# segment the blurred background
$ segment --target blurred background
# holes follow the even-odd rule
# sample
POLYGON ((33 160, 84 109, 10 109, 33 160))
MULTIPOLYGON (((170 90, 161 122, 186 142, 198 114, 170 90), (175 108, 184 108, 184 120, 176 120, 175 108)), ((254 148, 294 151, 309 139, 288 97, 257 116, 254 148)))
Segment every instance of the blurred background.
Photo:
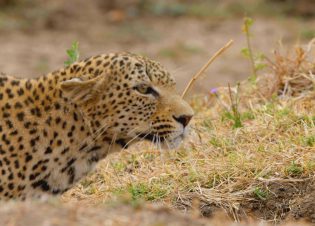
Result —
POLYGON ((249 62, 241 53, 241 49, 246 47, 246 38, 242 30, 243 16, 251 16, 254 21, 251 31, 251 39, 254 52, 261 52, 272 58, 272 52, 279 44, 290 45, 297 43, 306 43, 315 36, 315 0, 204 0, 66 0, 0 0, 0 72, 21 77, 35 77, 62 67, 64 62, 67 58, 66 51, 74 41, 78 41, 80 45, 80 60, 96 54, 120 51, 127 51, 142 54, 161 62, 177 79, 179 90, 182 90, 193 74, 198 71, 213 53, 230 39, 234 39, 234 45, 209 68, 205 77, 197 82, 192 92, 208 92, 214 87, 227 85, 250 76, 251 70, 249 62))

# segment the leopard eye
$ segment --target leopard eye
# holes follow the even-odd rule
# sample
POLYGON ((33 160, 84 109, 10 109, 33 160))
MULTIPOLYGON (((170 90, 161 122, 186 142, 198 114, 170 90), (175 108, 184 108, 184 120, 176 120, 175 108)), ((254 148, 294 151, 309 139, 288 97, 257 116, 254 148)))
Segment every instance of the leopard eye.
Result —
POLYGON ((158 91, 156 91, 151 87, 145 84, 141 84, 134 87, 134 89, 140 93, 146 95, 148 95, 159 96, 157 92, 158 91))

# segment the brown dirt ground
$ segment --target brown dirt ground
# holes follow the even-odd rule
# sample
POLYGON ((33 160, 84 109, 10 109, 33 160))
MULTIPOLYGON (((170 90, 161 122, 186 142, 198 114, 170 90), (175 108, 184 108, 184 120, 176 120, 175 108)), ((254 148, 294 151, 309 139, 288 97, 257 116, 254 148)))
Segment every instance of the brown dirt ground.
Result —
POLYGON ((300 196, 298 196, 294 199, 292 201, 290 204, 291 210, 288 219, 296 219, 305 218, 315 224, 315 183, 313 180, 306 188, 304 194, 300 196))
MULTIPOLYGON (((179 213, 166 207, 154 205, 134 206, 118 204, 112 204, 112 206, 87 206, 81 203, 63 204, 54 201, 42 203, 38 202, 36 203, 32 202, 16 203, 12 202, 0 206, 0 225, 19 226, 44 226, 48 225, 57 226, 71 225, 82 226, 123 226, 127 225, 132 226, 212 226, 256 226, 267 225, 266 223, 254 221, 250 219, 239 224, 227 219, 224 213, 218 213, 210 219, 202 218, 195 214, 185 214, 179 213)), ((305 226, 310 224, 303 222, 294 222, 283 224, 287 226, 294 225, 305 226)))
MULTIPOLYGON (((144 16, 129 18, 119 10, 108 11, 106 4, 95 4, 100 1, 94 0, 94 4, 81 0, 64 2, 60 0, 55 1, 44 1, 40 7, 21 7, 17 11, 9 12, 7 16, 1 17, 0 30, 0 71, 9 74, 25 77, 34 77, 62 67, 66 57, 65 50, 69 48, 72 42, 76 40, 80 42, 81 59, 92 55, 117 51, 129 51, 144 54, 161 62, 173 73, 177 80, 179 90, 183 89, 192 75, 202 66, 213 53, 230 39, 235 39, 235 44, 223 56, 213 64, 206 74, 206 78, 198 81, 193 91, 203 92, 208 91, 213 87, 222 86, 244 79, 250 75, 250 66, 248 60, 241 56, 240 50, 246 46, 245 37, 241 30, 242 24, 242 18, 201 18, 144 16)), ((253 35, 252 39, 254 51, 259 51, 269 55, 280 39, 285 44, 293 43, 297 41, 301 32, 313 27, 315 20, 302 21, 290 18, 280 19, 259 17, 255 18, 255 24, 252 29, 253 35)))
MULTIPOLYGON (((238 213, 240 216, 242 221, 247 221, 251 219, 260 219, 276 223, 280 223, 279 218, 284 222, 294 222, 302 220, 311 224, 315 224, 315 182, 314 178, 311 180, 293 179, 274 181, 266 181, 265 188, 268 192, 268 196, 265 200, 261 200, 254 197, 243 202, 240 207, 238 213)), ((210 219, 215 218, 220 211, 222 211, 221 207, 205 203, 198 203, 200 216, 210 219)), ((187 210, 187 207, 191 212, 191 207, 192 200, 187 200, 190 206, 185 206, 182 202, 178 204, 178 208, 182 210, 187 210)), ((233 219, 232 215, 229 219, 233 219)))
POLYGON ((314 179, 311 181, 296 180, 292 179, 291 181, 271 181, 266 183, 265 186, 269 193, 268 197, 264 200, 257 201, 256 203, 248 203, 244 205, 244 208, 251 212, 248 214, 259 218, 272 220, 277 218, 287 220, 285 221, 305 219, 309 222, 315 223, 315 186, 314 179))

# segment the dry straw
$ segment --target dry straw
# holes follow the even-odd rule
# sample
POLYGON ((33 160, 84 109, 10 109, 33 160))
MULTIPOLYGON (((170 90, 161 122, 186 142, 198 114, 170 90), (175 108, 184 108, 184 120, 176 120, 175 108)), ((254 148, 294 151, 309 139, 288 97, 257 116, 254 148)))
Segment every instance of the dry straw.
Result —
POLYGON ((192 78, 189 82, 184 91, 182 95, 183 99, 184 98, 186 94, 192 85, 206 70, 215 59, 219 56, 227 49, 232 45, 234 41, 232 40, 231 40, 224 45, 226 46, 224 46, 217 51, 208 61, 192 78))

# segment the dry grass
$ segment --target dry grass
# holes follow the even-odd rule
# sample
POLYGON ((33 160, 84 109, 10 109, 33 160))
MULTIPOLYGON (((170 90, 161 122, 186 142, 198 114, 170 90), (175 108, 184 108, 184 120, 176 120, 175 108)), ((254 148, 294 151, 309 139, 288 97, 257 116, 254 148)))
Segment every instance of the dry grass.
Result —
MULTIPOLYGON (((78 200, 86 205, 105 203, 114 203, 119 199, 137 206, 145 201, 158 203, 183 210, 189 210, 198 215, 211 216, 214 211, 220 209, 226 211, 231 218, 238 221, 247 217, 261 218, 275 222, 291 215, 297 198, 301 199, 307 192, 310 186, 314 186, 315 172, 315 93, 314 60, 310 46, 305 50, 298 47, 295 55, 275 53, 275 61, 271 65, 271 71, 266 75, 260 76, 256 82, 248 81, 242 82, 238 88, 231 88, 232 99, 227 88, 220 88, 213 94, 206 98, 198 98, 191 103, 197 112, 192 127, 192 134, 178 151, 163 151, 149 144, 136 145, 131 149, 112 156, 99 164, 97 171, 84 180, 80 184, 63 196, 64 201, 78 200), (242 125, 235 127, 235 118, 231 105, 237 108, 242 125)), ((312 220, 311 216, 301 214, 302 216, 312 220)))

